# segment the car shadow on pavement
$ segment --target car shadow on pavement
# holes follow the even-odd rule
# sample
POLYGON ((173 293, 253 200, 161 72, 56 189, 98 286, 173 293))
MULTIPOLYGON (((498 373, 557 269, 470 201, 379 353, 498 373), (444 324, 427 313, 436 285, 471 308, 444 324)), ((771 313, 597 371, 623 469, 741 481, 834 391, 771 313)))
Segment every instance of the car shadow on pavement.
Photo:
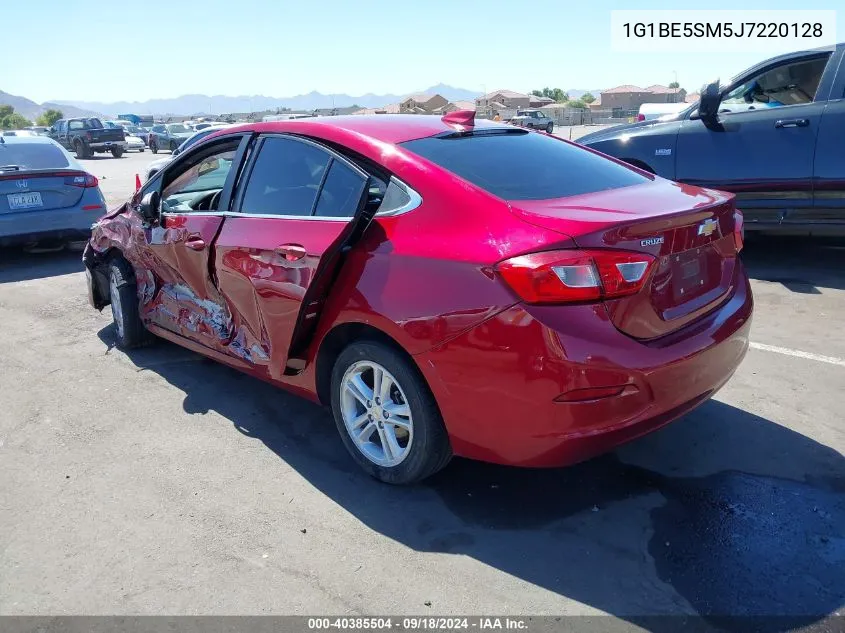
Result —
POLYGON ((755 236, 747 241, 741 255, 749 275, 752 279, 780 283, 793 292, 804 294, 821 294, 820 288, 845 289, 845 239, 766 236, 755 236))
POLYGON ((0 283, 6 283, 50 277, 84 271, 82 253, 65 249, 56 252, 34 253, 29 253, 17 248, 0 248, 0 283))
MULTIPOLYGON (((691 621, 732 631, 783 631, 814 624, 827 627, 824 618, 845 604, 845 459, 839 452, 769 420, 714 400, 664 429, 602 457, 561 470, 526 470, 454 459, 446 469, 418 487, 395 487, 378 483, 359 471, 344 449, 328 410, 209 360, 185 363, 185 350, 165 342, 126 353, 139 369, 155 372, 184 393, 183 409, 190 414, 219 413, 240 433, 260 441, 312 485, 371 529, 420 552, 440 552, 467 556, 521 580, 653 630, 678 630, 678 615, 705 616, 691 621), (735 618, 770 616, 753 622, 735 618)), ((115 340, 112 325, 101 330, 100 338, 110 347, 115 340)), ((430 612, 437 613, 436 598, 430 612)))

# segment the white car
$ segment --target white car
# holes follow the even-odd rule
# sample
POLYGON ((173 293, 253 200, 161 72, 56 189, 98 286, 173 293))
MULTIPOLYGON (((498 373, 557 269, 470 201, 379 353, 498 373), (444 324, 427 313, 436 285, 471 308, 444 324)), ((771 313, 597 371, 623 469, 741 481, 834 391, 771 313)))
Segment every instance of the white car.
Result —
POLYGON ((136 150, 139 152, 144 152, 146 147, 143 139, 138 136, 130 134, 131 133, 125 131, 126 151, 136 150))

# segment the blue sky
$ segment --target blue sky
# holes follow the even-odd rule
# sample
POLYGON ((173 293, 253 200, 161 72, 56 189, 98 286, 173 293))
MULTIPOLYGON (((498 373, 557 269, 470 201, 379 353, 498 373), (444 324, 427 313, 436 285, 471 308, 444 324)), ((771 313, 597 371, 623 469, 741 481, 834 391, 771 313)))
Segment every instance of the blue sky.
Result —
MULTIPOLYGON (((675 76, 690 92, 718 76, 724 80, 761 59, 761 54, 618 54, 610 51, 610 10, 634 8, 629 0, 591 3, 554 0, 422 0, 275 0, 75 0, 43 0, 34 7, 25 2, 4 2, 0 56, 6 61, 0 71, 0 89, 41 102, 53 99, 111 101, 171 97, 192 93, 288 97, 313 90, 357 95, 369 92, 405 94, 441 82, 476 91, 504 88, 525 91, 545 86, 582 89, 605 88, 624 83, 643 85, 671 82, 675 76), (82 45, 73 34, 83 32, 82 45)), ((716 1, 708 9, 796 9, 800 4, 778 0, 716 1)), ((683 5, 676 2, 637 2, 637 9, 673 9, 683 5)), ((819 0, 808 9, 837 9, 842 0, 819 0)), ((845 40, 845 12, 839 12, 838 41, 845 40)))

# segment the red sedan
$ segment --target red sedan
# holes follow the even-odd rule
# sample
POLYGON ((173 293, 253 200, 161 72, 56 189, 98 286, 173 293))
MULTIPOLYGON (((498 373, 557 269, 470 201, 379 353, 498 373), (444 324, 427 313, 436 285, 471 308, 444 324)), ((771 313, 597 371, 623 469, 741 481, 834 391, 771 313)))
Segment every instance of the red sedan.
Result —
POLYGON ((159 336, 331 407, 340 435, 353 458, 370 474, 389 483, 414 483, 441 469, 453 455, 520 466, 545 467, 572 464, 656 429, 703 403, 729 379, 746 353, 752 310, 750 286, 738 253, 742 246, 742 217, 729 194, 671 182, 544 133, 473 119, 472 113, 459 112, 442 117, 408 115, 332 117, 246 125, 218 132, 179 156, 138 191, 129 202, 98 221, 84 256, 92 305, 98 309, 111 305, 119 344, 129 348, 159 336))

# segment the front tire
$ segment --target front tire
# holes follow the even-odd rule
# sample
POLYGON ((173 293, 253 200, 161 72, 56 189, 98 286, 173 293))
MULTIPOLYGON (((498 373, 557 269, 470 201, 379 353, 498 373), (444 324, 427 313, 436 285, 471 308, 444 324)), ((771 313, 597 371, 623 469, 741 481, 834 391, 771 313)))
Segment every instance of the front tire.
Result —
POLYGON ((156 142, 151 141, 149 146, 151 151, 154 155, 158 153, 158 147, 156 142))
POLYGON ((554 127, 553 123, 549 123, 546 128, 545 130, 548 134, 552 134, 553 132, 554 127))
POLYGON ((332 372, 331 387, 331 406, 336 425, 346 448, 361 468, 376 479, 389 484, 410 484, 419 482, 445 467, 452 455, 449 439, 435 400, 418 369, 395 349, 374 341, 362 341, 350 345, 338 356, 332 372))
POLYGON ((171 142, 170 147, 171 154, 178 148, 178 144, 172 143, 171 142))
POLYGON ((126 349, 142 346, 152 341, 152 336, 145 328, 140 318, 138 301, 134 276, 131 266, 123 257, 118 255, 109 260, 108 273, 111 309, 116 331, 117 346, 126 349))

